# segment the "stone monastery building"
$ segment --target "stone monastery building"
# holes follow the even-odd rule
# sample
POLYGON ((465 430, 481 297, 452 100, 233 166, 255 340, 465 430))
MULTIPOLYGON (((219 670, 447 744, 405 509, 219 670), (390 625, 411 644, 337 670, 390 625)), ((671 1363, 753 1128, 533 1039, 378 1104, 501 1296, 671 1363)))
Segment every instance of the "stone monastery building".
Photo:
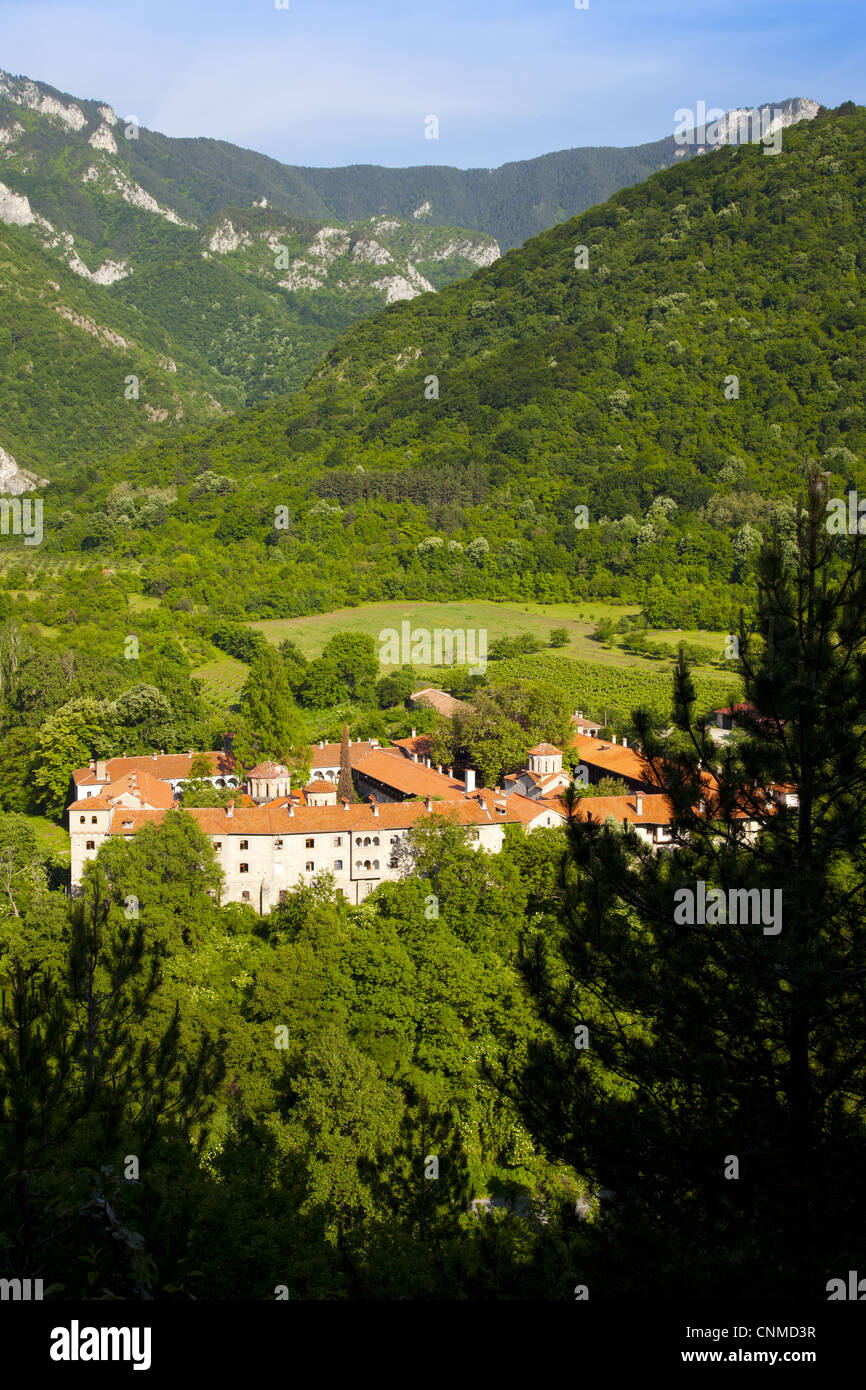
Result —
MULTIPOLYGON (((464 779, 454 778, 453 769, 433 768, 425 739, 417 736, 383 749, 376 741, 350 743, 350 771, 362 804, 338 801, 336 784, 339 777, 341 745, 322 743, 313 748, 311 782, 303 789, 291 791, 289 770, 275 762, 252 767, 241 788, 230 755, 210 752, 211 782, 217 787, 238 786, 237 800, 222 808, 190 808, 188 812, 211 840, 224 875, 223 901, 246 902, 264 914, 278 902, 281 893, 325 870, 333 874, 337 887, 352 904, 362 901, 380 882, 401 877, 400 844, 419 820, 437 813, 466 828, 472 847, 498 853, 508 824, 521 825, 525 831, 565 824, 566 815, 555 791, 570 780, 564 774, 529 787, 529 795, 512 787, 503 790, 476 789, 471 769, 464 779)), ((75 798, 68 808, 71 843, 71 883, 80 886, 85 861, 95 857, 107 836, 133 837, 142 826, 160 822, 181 794, 195 755, 191 753, 98 761, 74 773, 75 798)))

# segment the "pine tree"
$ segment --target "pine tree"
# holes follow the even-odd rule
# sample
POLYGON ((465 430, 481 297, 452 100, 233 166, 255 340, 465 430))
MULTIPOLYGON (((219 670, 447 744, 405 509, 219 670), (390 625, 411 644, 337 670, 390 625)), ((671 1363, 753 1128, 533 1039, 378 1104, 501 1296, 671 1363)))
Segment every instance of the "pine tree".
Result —
POLYGON ((694 687, 683 659, 675 673, 674 730, 662 738, 640 710, 633 717, 655 782, 672 801, 677 849, 661 856, 616 826, 573 820, 570 827, 570 904, 558 950, 540 938, 526 943, 527 978, 555 1034, 512 1083, 533 1138, 609 1194, 602 1220, 588 1223, 585 1282, 606 1293, 711 1294, 824 1297, 827 1281, 858 1267, 856 1247, 866 1210, 862 1180, 866 1083, 863 1013, 866 996, 866 740, 862 712, 866 675, 866 546, 860 537, 828 537, 822 487, 812 473, 807 506, 791 535, 773 535, 759 561, 758 634, 740 630, 741 671, 754 714, 744 716, 748 738, 719 749, 709 737, 709 719, 696 717, 694 687), (674 905, 703 885, 725 893, 726 914, 714 925, 678 924, 674 905), (759 917, 734 923, 731 892, 766 890, 759 917), (765 905, 779 911, 769 931, 765 905), (749 818, 759 826, 753 841, 745 829, 749 818))
POLYGON ((355 797, 351 769, 348 724, 344 721, 342 733, 339 780, 338 781, 338 798, 342 801, 355 802, 355 797))
POLYGON ((163 951, 149 942, 141 925, 110 905, 105 877, 93 866, 82 898, 70 905, 67 935, 61 948, 44 952, 44 962, 28 954, 11 955, 0 1007, 0 1219, 5 1244, 4 1274, 62 1283, 68 1297, 149 1297, 161 1274, 148 1247, 148 1231, 160 1229, 163 1190, 177 1191, 192 1181, 206 1134, 205 1126, 222 1072, 221 1042, 202 1035, 194 1052, 183 1046, 178 1008, 167 1014, 159 995, 163 951), (125 1171, 134 1156, 138 1175, 125 1171))

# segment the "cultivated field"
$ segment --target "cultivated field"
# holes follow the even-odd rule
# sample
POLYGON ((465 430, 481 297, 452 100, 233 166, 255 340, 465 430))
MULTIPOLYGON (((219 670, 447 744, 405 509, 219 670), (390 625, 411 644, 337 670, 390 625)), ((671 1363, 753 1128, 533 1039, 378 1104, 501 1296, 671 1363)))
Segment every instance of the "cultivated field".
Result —
MULTIPOLYGON (((620 713, 625 699, 630 701, 637 688, 623 683, 627 675, 644 676, 654 689, 667 691, 672 662, 646 658, 615 647, 609 650, 589 636, 601 618, 618 618, 638 611, 637 607, 590 600, 573 604, 511 604, 482 600, 446 603, 381 602, 292 619, 261 620, 250 624, 276 646, 289 637, 308 660, 317 657, 333 634, 346 631, 367 633, 377 641, 385 628, 400 631, 402 622, 409 621, 413 629, 487 629, 488 643, 528 631, 547 645, 552 628, 566 628, 570 638, 568 646, 509 661, 502 672, 510 678, 531 674, 537 679, 555 659, 558 682, 564 678, 563 659, 574 664, 575 693, 582 693, 588 712, 596 713, 595 705, 620 713)), ((248 667, 225 654, 198 667, 193 674, 202 681, 206 697, 222 710, 236 702, 248 667)), ((682 639, 722 652, 726 633, 701 631, 653 630, 648 634, 651 641, 675 644, 682 639)), ((705 679, 714 694, 729 681, 716 667, 695 667, 695 676, 705 679)), ((441 667, 417 668, 433 682, 441 678, 441 667)))
MULTIPOLYGON (((606 649, 589 636, 601 618, 617 618, 640 611, 637 607, 589 600, 572 604, 513 604, 479 600, 462 602, 432 603, 383 602, 291 619, 263 620, 250 624, 277 645, 289 637, 308 659, 317 656, 330 638, 339 631, 365 632, 377 640, 384 629, 401 629, 401 623, 408 620, 414 628, 486 629, 489 642, 529 631, 546 645, 552 628, 561 627, 569 631, 569 646, 558 649, 556 655, 606 664, 658 672, 667 664, 616 649, 606 649)), ((722 651, 726 633, 651 631, 650 640, 660 642, 692 641, 722 651)))

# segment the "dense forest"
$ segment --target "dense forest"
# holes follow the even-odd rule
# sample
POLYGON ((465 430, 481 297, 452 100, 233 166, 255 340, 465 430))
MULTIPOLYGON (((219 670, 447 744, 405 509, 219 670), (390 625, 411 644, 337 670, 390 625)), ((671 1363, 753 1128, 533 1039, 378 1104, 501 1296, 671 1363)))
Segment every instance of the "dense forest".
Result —
MULTIPOLYGON (((210 138, 174 138, 140 127, 125 152, 130 174, 152 197, 192 223, 201 224, 226 207, 265 197, 274 207, 293 216, 316 221, 356 221, 384 214, 409 219, 429 201, 426 217, 432 225, 473 228, 496 238, 507 249, 675 161, 677 147, 672 134, 636 147, 574 148, 506 164, 497 169, 459 169, 436 164, 402 169, 363 165, 332 169, 291 166, 261 154, 210 138)), ((5 116, 51 131, 51 122, 38 122, 18 104, 22 80, 0 73, 0 123, 5 116)), ((102 121, 99 102, 71 97, 41 82, 37 90, 57 100, 77 106, 84 119, 81 132, 85 138, 102 121)), ((90 220, 84 197, 70 189, 62 201, 90 220)), ((53 146, 58 152, 70 135, 55 124, 53 146)), ((29 157, 47 142, 42 129, 38 139, 24 143, 29 157)), ((426 151, 424 124, 419 122, 419 148, 426 151)), ((129 118, 118 112, 125 129, 129 118)))
POLYGON ((637 603, 650 626, 726 627, 751 599, 759 539, 775 527, 792 537, 806 456, 819 460, 840 496, 864 483, 862 167, 866 114, 852 106, 788 129, 781 153, 768 159, 759 147, 723 148, 652 177, 436 295, 395 306, 346 332, 302 392, 160 445, 69 468, 51 481, 43 553, 93 551, 136 570, 145 596, 237 619, 295 616, 378 599, 500 598, 560 601, 588 595, 637 603), (149 489, 161 491, 157 525, 149 489))
MULTIPOLYGON (((351 908, 324 874, 290 892, 268 917, 220 901, 220 874, 211 843, 181 809, 129 841, 108 842, 88 870, 83 895, 70 904, 20 812, 0 815, 0 954, 5 984, 0 1029, 0 1220, 8 1276, 43 1278, 48 1298, 536 1299, 601 1301, 711 1295, 824 1298, 829 1278, 857 1265, 862 1196, 864 1071, 861 1045, 866 758, 861 703, 866 667, 866 601, 862 537, 829 537, 823 522, 826 485, 814 474, 792 546, 779 534, 760 552, 757 629, 772 645, 741 630, 740 672, 759 716, 722 752, 711 745, 685 661, 670 689, 674 720, 666 729, 639 709, 633 715, 658 783, 673 801, 678 849, 658 857, 616 823, 572 817, 567 831, 509 832, 499 856, 474 852, 443 809, 412 834, 410 873, 351 908), (784 892, 783 931, 767 935, 754 922, 683 928, 672 911, 680 890, 694 882, 784 892), (780 806, 766 794, 779 781, 800 788, 800 804, 780 806), (711 759, 718 770, 706 816, 695 812, 711 759), (759 823, 755 843, 742 835, 742 807, 759 823)), ((6 698, 21 710, 36 703, 26 661, 6 698)))

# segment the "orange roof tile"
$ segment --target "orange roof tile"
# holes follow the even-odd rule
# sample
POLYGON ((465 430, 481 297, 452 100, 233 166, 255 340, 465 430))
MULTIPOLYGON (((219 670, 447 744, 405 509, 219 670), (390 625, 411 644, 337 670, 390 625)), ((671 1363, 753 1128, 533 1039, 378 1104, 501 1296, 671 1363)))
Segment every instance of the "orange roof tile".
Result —
POLYGON ((377 749, 364 756, 355 766, 356 772, 407 796, 440 797, 446 800, 454 800, 463 796, 465 792, 465 785, 463 781, 402 757, 397 757, 383 749, 377 749))
POLYGON ((469 704, 454 697, 445 692, 433 687, 427 687, 411 693, 410 698, 415 703, 432 708, 439 713, 449 717, 459 710, 470 708, 469 704))
MULTIPOLYGON (((348 832, 405 828, 428 815, 438 815, 463 825, 479 825, 495 823, 524 823, 534 818, 536 803, 514 796, 508 798, 505 815, 499 815, 490 807, 496 795, 489 791, 481 800, 474 794, 457 801, 434 805, 429 812, 425 802, 399 803, 380 803, 375 809, 369 805, 301 807, 291 816, 287 808, 276 803, 250 808, 236 808, 231 816, 222 808, 192 808, 180 813, 192 816, 206 835, 213 836, 236 835, 248 836, 348 832)), ((116 808, 110 822, 110 834, 131 834, 148 824, 159 824, 166 814, 165 810, 140 810, 133 808, 116 808)))
POLYGON ((100 796, 112 801, 126 794, 138 796, 144 805, 149 805, 155 808, 168 808, 173 805, 174 797, 169 784, 147 772, 132 771, 124 774, 103 789, 100 796))
POLYGON ((638 815, 635 793, 627 796, 609 797, 581 797, 575 807, 575 818, 582 820, 604 821, 610 815, 620 823, 668 825, 673 821, 673 807, 667 796, 660 794, 642 794, 642 811, 638 815))
MULTIPOLYGON (((311 745, 311 771, 324 767, 339 767, 341 762, 341 742, 324 742, 321 747, 317 744, 311 745)), ((355 767, 357 760, 375 749, 373 744, 368 741, 359 740, 350 744, 350 766, 355 767)))
POLYGON ((574 733, 569 747, 578 754, 580 761, 601 769, 611 775, 628 777, 652 785, 653 779, 652 771, 644 757, 635 750, 606 740, 574 733))
MULTIPOLYGON (((148 772, 155 777, 164 780, 175 780, 189 777, 193 758, 200 755, 186 753, 177 754, 161 754, 122 758, 113 758, 106 760, 106 774, 109 782, 113 782, 130 771, 148 772)), ((235 766, 233 757, 222 751, 216 752, 212 751, 204 754, 210 761, 213 776, 224 776, 234 774, 235 766)), ((76 786, 92 785, 97 782, 94 767, 78 768, 72 775, 76 786)))

